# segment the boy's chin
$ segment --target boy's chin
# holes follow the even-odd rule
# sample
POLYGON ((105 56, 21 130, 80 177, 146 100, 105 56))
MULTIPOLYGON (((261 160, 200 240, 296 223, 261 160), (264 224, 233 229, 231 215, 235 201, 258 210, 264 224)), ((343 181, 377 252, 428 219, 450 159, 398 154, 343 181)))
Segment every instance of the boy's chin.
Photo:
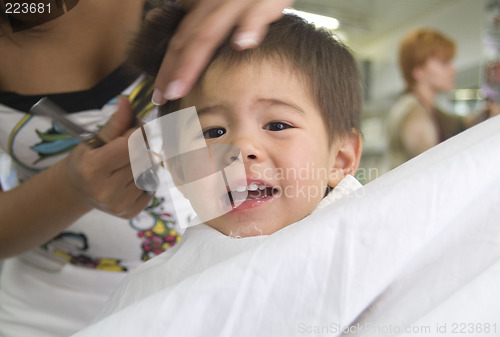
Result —
POLYGON ((272 228, 269 227, 269 224, 260 224, 255 222, 251 222, 238 224, 227 224, 215 223, 210 221, 205 224, 211 227, 226 235, 230 237, 239 238, 254 237, 256 236, 269 235, 279 230, 285 226, 276 226, 272 228))

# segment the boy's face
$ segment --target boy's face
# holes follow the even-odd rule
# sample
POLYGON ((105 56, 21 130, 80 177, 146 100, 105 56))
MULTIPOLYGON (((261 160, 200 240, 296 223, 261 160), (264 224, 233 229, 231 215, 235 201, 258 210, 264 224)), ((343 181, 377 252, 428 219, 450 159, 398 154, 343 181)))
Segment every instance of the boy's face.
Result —
POLYGON ((343 151, 341 141, 330 142, 325 124, 308 88, 301 77, 270 61, 258 62, 242 62, 228 69, 223 69, 218 65, 211 66, 199 88, 183 99, 182 106, 196 106, 202 130, 207 143, 231 144, 239 148, 247 177, 237 184, 242 186, 231 194, 238 199, 238 190, 245 201, 229 212, 206 223, 227 235, 246 237, 272 233, 307 216, 324 196, 327 186, 335 186, 341 178, 337 169, 339 165, 348 165, 338 154, 343 151))

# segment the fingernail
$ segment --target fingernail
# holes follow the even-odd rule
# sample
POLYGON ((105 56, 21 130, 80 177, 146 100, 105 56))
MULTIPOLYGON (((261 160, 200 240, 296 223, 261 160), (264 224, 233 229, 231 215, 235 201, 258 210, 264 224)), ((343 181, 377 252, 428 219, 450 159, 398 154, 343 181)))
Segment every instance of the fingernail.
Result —
POLYGON ((258 44, 258 34, 255 32, 243 32, 237 34, 234 39, 234 43, 236 44, 239 49, 244 49, 253 48, 257 46, 258 44))
POLYGON ((184 91, 186 86, 185 85, 181 80, 175 80, 171 82, 170 82, 168 86, 164 95, 164 98, 168 100, 175 100, 183 96, 185 93, 184 91))
POLYGON ((161 105, 165 103, 165 99, 161 91, 157 89, 156 88, 153 92, 152 99, 152 103, 156 105, 161 105))

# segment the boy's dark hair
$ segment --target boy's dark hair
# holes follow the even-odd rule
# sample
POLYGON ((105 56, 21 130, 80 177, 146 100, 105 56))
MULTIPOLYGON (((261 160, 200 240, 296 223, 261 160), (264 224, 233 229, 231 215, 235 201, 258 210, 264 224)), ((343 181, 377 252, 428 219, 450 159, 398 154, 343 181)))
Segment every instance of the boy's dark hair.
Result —
MULTIPOLYGON (((211 64, 221 62, 229 67, 245 60, 259 60, 268 59, 280 62, 293 71, 301 74, 323 116, 331 140, 335 138, 352 134, 353 130, 360 133, 361 104, 362 98, 360 76, 354 59, 349 50, 327 31, 318 28, 293 15, 284 15, 281 19, 270 25, 267 35, 260 45, 252 50, 236 51, 232 46, 228 38, 214 54, 211 64)), ((153 77, 157 75, 167 45, 184 13, 175 3, 153 10, 150 14, 136 40, 130 58, 131 63, 153 77)), ((179 110, 182 99, 168 102, 159 109, 162 115, 179 110)))

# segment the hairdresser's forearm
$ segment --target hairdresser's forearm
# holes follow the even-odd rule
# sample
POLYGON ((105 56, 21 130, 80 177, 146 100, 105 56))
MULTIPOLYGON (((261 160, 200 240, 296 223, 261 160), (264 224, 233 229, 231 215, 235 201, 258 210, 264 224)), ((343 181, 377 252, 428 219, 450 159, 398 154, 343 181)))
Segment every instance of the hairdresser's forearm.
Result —
POLYGON ((22 253, 51 239, 92 208, 84 203, 82 197, 72 190, 66 178, 63 161, 39 174, 12 190, 5 192, 0 192, 0 259, 22 253))

